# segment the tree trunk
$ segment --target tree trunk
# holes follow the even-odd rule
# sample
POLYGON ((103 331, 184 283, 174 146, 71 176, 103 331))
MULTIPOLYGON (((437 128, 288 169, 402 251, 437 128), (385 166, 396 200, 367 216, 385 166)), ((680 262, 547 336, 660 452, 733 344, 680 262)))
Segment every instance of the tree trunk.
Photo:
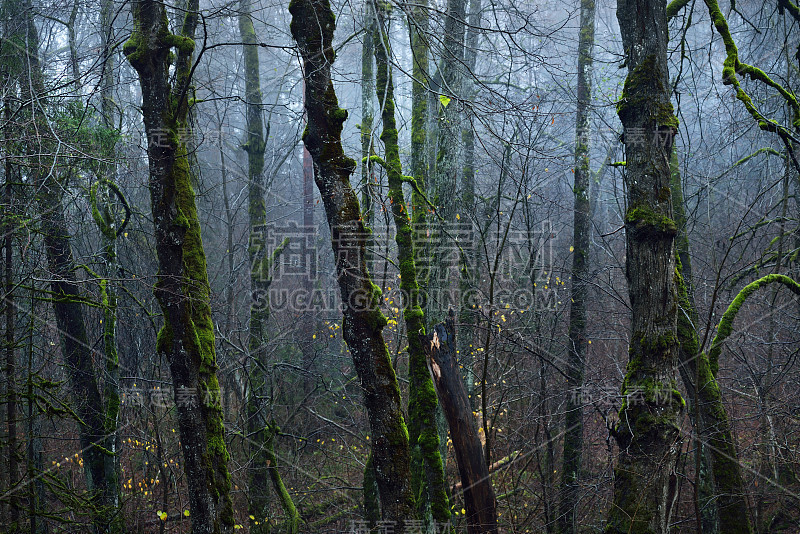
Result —
POLYGON ((179 35, 169 32, 164 4, 153 0, 136 0, 133 5, 134 32, 122 49, 139 76, 143 100, 142 110, 147 137, 150 178, 149 185, 159 267, 158 279, 154 293, 164 314, 164 325, 158 335, 157 350, 167 357, 172 377, 188 486, 193 534, 231 532, 234 523, 220 393, 217 372, 214 331, 209 303, 209 283, 185 140, 178 133, 186 127, 192 89, 190 76, 194 43, 193 38, 198 19, 198 1, 189 0, 179 35), (170 84, 170 56, 172 47, 177 48, 174 84, 170 84))
MULTIPOLYGON (((116 241, 130 218, 131 211, 123 194, 114 181, 116 177, 116 164, 110 163, 104 167, 107 176, 93 185, 91 199, 94 218, 100 229, 105 272, 100 284, 103 313, 103 341, 105 361, 104 399, 105 449, 110 456, 105 465, 107 483, 104 496, 104 503, 109 509, 107 513, 110 518, 109 532, 117 534, 125 530, 124 517, 120 509, 121 479, 119 421, 121 402, 119 387, 120 375, 116 330, 117 320, 117 309, 116 278, 122 274, 117 254, 116 241), (98 187, 105 185, 101 198, 106 202, 104 206, 98 208, 98 187), (120 221, 116 220, 118 213, 112 206, 124 209, 124 218, 120 221)), ((101 106, 104 128, 114 132, 119 114, 113 100, 113 88, 115 84, 113 38, 113 8, 111 0, 103 0, 101 4, 101 43, 103 58, 101 81, 101 106)), ((114 143, 103 147, 107 160, 113 162, 116 157, 114 143)))
POLYGON ((707 514, 702 513, 704 532, 739 533, 751 534, 752 530, 743 478, 727 414, 716 377, 712 372, 707 354, 700 352, 697 331, 698 318, 692 290, 692 270, 681 180, 678 168, 677 153, 673 150, 671 186, 674 210, 674 218, 678 233, 676 238, 677 270, 677 287, 680 310, 677 319, 681 376, 692 404, 690 412, 699 438, 698 446, 702 453, 701 464, 708 458, 711 479, 707 483, 697 473, 699 489, 709 488, 699 495, 700 509, 708 509, 707 514))
POLYGON ((266 353, 266 323, 269 317, 269 259, 266 259, 265 240, 266 211, 263 170, 265 145, 262 116, 262 99, 257 41, 251 14, 251 0, 240 0, 239 27, 243 48, 247 136, 244 145, 248 160, 248 205, 250 242, 248 249, 250 265, 250 290, 251 294, 248 347, 249 356, 248 369, 247 426, 250 467, 248 493, 251 532, 264 533, 270 531, 268 474, 269 462, 266 449, 267 398, 266 353))
MULTIPOLYGON (((383 130, 380 137, 384 144, 385 154, 383 164, 387 174, 392 215, 396 229, 395 238, 398 250, 398 263, 400 267, 400 285, 404 307, 403 313, 408 341, 409 367, 409 438, 412 449, 412 457, 418 464, 412 465, 412 469, 420 469, 423 475, 412 479, 417 483, 413 488, 420 517, 429 510, 435 524, 447 524, 450 518, 450 508, 443 462, 440 453, 440 442, 436 424, 437 398, 426 362, 425 352, 419 336, 425 333, 423 312, 420 303, 420 290, 416 265, 415 234, 421 230, 418 220, 412 225, 402 188, 404 179, 399 155, 398 134, 396 123, 393 80, 389 59, 391 54, 388 16, 383 7, 376 4, 377 23, 375 31, 374 44, 376 67, 376 90, 382 118, 383 130)), ((422 208, 414 211, 420 213, 422 208)))
POLYGON ((487 533, 497 533, 496 500, 476 423, 456 357, 456 342, 454 318, 454 312, 450 310, 446 323, 438 323, 433 329, 433 334, 427 335, 419 334, 419 341, 423 344, 435 385, 437 394, 450 427, 450 432, 462 482, 467 519, 467 527, 469 534, 487 533))
POLYGON ((379 308, 381 290, 372 283, 365 261, 366 233, 358 200, 348 181, 355 168, 355 162, 344 154, 341 142, 341 131, 348 112, 339 108, 331 77, 331 68, 334 58, 332 43, 335 21, 329 0, 292 0, 289 6, 292 17, 290 29, 303 57, 306 93, 305 104, 308 123, 303 139, 315 165, 315 180, 323 201, 332 236, 332 244, 343 306, 343 336, 351 352, 356 370, 360 379, 374 441, 372 448, 383 519, 392 522, 395 532, 403 533, 406 520, 415 518, 414 501, 410 483, 410 458, 407 429, 403 418, 399 387, 382 333, 387 320, 379 308))
MULTIPOLYGON (((51 287, 56 325, 61 334, 62 350, 79 418, 79 436, 84 462, 84 471, 89 492, 95 492, 96 508, 92 514, 93 527, 100 532, 110 532, 119 518, 115 510, 107 508, 112 504, 113 483, 109 483, 108 474, 114 473, 115 457, 106 450, 106 427, 104 406, 95 371, 83 313, 82 297, 76 277, 69 232, 59 192, 61 188, 49 166, 34 156, 31 169, 37 192, 36 200, 41 219, 40 224, 49 268, 52 274, 51 287)), ((20 85, 21 92, 28 100, 35 95, 32 101, 39 102, 46 93, 43 75, 38 56, 39 41, 30 3, 26 2, 23 11, 24 41, 27 45, 26 78, 20 85)), ((30 109, 31 124, 39 126, 38 132, 46 132, 45 120, 37 104, 30 109)), ((45 138, 35 138, 39 143, 49 143, 45 138)))
MULTIPOLYGON (((5 176, 3 219, 4 278, 5 338, 5 373, 6 377, 5 390, 8 457, 6 485, 0 486, 4 493, 8 488, 8 503, 0 504, 4 510, 8 506, 8 519, 3 513, 3 521, 8 521, 9 528, 12 532, 19 528, 20 510, 18 497, 15 488, 18 484, 19 466, 19 445, 17 437, 17 410, 18 406, 16 378, 16 354, 15 331, 16 313, 14 296, 13 265, 14 214, 16 210, 14 204, 13 169, 9 155, 13 141, 13 135, 11 131, 11 113, 10 90, 4 101, 4 128, 5 176)), ((3 82, 9 88, 8 72, 3 72, 3 82)))
POLYGON ((459 140, 461 136, 461 106, 463 73, 466 0, 448 0, 445 18, 443 42, 444 46, 440 63, 441 81, 439 100, 437 104, 438 116, 438 127, 436 165, 431 186, 433 202, 441 218, 432 234, 431 274, 428 285, 429 297, 426 312, 432 322, 444 320, 448 307, 459 305, 451 299, 453 287, 450 283, 452 269, 459 265, 452 263, 452 256, 442 252, 451 249, 450 225, 456 220, 456 192, 459 184, 459 140))
MULTIPOLYGON (((373 0, 364 0, 363 17, 364 33, 362 51, 361 91, 362 101, 362 113, 360 131, 362 164, 361 169, 363 218, 367 228, 371 228, 373 223, 374 215, 372 200, 372 189, 375 178, 373 171, 373 163, 369 158, 374 151, 373 142, 374 99, 375 89, 374 71, 373 66, 375 49, 374 40, 374 33, 376 29, 376 18, 373 0)), ((367 243, 367 269, 372 273, 374 239, 370 238, 367 243)))
POLYGON ((580 393, 583 385, 585 364, 588 342, 586 334, 587 326, 587 306, 589 282, 589 265, 591 225, 590 198, 590 178, 589 116, 592 96, 591 91, 595 17, 595 0, 581 0, 577 74, 577 102, 575 136, 574 175, 574 188, 573 256, 571 276, 571 300, 568 333, 569 340, 567 368, 567 397, 565 411, 563 453, 558 520, 558 530, 563 533, 574 534, 577 530, 577 512, 579 481, 582 465, 583 441, 583 405, 580 393))
MULTIPOLYGON (((477 398, 475 392, 476 377, 475 372, 476 327, 479 316, 476 300, 471 297, 478 288, 478 237, 472 231, 475 227, 475 131, 471 120, 464 120, 462 124, 462 143, 464 152, 460 204, 461 222, 467 227, 463 230, 472 237, 461 243, 463 252, 460 257, 459 322, 458 352, 464 372, 464 378, 471 405, 475 407, 477 398)), ((467 73, 463 80, 464 99, 470 103, 476 95, 475 86, 471 76, 474 73, 477 59, 478 33, 481 17, 481 0, 470 0, 468 28, 465 39, 465 66, 467 73)), ((465 115, 469 111, 465 105, 465 115)))
POLYGON ((676 496, 677 477, 674 470, 680 446, 679 419, 684 403, 674 379, 678 348, 676 321, 677 300, 675 278, 674 238, 677 231, 672 215, 669 159, 677 126, 670 101, 667 62, 667 33, 666 2, 662 0, 618 0, 617 13, 629 72, 617 110, 625 130, 627 203, 625 216, 626 238, 626 268, 632 312, 632 330, 628 363, 622 389, 624 397, 618 425, 612 430, 619 446, 618 463, 615 470, 613 502, 609 515, 607 533, 668 533, 673 504, 676 496))

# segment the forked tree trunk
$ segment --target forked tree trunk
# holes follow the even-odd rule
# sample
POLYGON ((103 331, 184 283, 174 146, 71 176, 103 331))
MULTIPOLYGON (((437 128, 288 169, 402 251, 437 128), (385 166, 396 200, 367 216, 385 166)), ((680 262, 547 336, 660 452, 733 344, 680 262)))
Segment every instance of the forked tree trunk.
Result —
POLYGON ((138 74, 143 98, 142 111, 148 141, 149 185, 159 268, 158 277, 154 293, 164 314, 164 325, 158 335, 157 350, 166 356, 171 371, 188 487, 193 534, 232 532, 234 521, 230 491, 230 477, 216 362, 214 330, 209 302, 209 286, 206 263, 190 171, 186 142, 179 134, 188 124, 189 101, 193 96, 191 77, 192 56, 195 48, 193 39, 199 15, 197 0, 190 0, 186 6, 181 30, 177 35, 170 32, 164 3, 153 0, 137 0, 132 4, 134 31, 122 50, 138 74), (174 85, 169 82, 172 48, 176 48, 174 85))
POLYGON ((632 312, 632 329, 628 363, 622 389, 624 397, 619 423, 613 431, 619 446, 618 462, 615 469, 613 501, 606 531, 610 533, 668 533, 677 486, 677 476, 674 471, 680 444, 679 417, 685 404, 675 385, 678 346, 676 322, 677 300, 675 277, 674 239, 677 231, 672 215, 669 160, 677 124, 670 101, 667 61, 667 25, 665 0, 618 0, 617 13, 629 72, 617 110, 625 130, 627 203, 625 216, 626 238, 626 268, 632 312))
POLYGON ((332 237, 332 243, 343 308, 343 336, 350 350, 361 384, 373 438, 373 458, 383 517, 399 533, 405 532, 405 521, 416 517, 410 482, 410 458, 408 434, 403 417, 399 386, 382 333, 387 320, 379 308, 381 292, 372 282, 366 266, 365 249, 367 237, 358 201, 349 181, 356 163, 344 154, 340 135, 348 113, 339 107, 331 76, 331 66, 334 60, 332 43, 335 26, 335 18, 328 0, 292 0, 289 6, 292 17, 290 28, 302 56, 305 84, 305 106, 308 124, 303 139, 315 165, 315 180, 323 201, 332 237))

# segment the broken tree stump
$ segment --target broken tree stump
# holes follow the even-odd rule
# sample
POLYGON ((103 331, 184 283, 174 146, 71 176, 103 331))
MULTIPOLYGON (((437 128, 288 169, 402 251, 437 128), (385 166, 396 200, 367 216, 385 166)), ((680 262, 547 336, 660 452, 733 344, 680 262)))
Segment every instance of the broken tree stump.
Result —
POLYGON ((450 310, 446 322, 436 324, 431 334, 421 336, 435 388, 449 427, 463 488, 467 523, 468 534, 497 533, 496 500, 475 421, 463 379, 459 370, 456 355, 454 312, 450 310))

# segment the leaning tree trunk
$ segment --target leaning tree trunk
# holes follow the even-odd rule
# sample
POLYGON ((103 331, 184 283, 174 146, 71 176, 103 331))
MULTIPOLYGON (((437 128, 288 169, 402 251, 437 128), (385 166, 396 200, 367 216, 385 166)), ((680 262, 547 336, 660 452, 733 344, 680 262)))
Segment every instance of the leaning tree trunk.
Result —
POLYGON ((419 233, 420 228, 412 226, 403 191, 404 179, 399 155, 398 132, 396 124, 393 82, 389 59, 391 53, 389 37, 388 18, 384 7, 376 5, 378 23, 375 29, 374 44, 376 67, 376 90, 381 112, 383 130, 380 137, 384 144, 385 158, 382 163, 387 175, 392 214, 396 229, 395 239, 398 250, 398 261, 400 268, 400 285, 404 306, 403 315, 408 336, 409 372, 409 433, 413 456, 416 464, 412 468, 421 470, 421 475, 412 479, 416 483, 413 488, 420 515, 430 512, 432 520, 437 524, 447 524, 450 518, 450 508, 446 485, 444 466, 440 452, 440 441, 436 424, 437 398, 426 362, 425 353, 419 336, 425 333, 423 312, 420 303, 420 290, 416 265, 415 229, 419 233))
POLYGON ((671 185, 676 225, 679 231, 676 240, 678 296, 680 308, 677 320, 681 376, 692 403, 691 415, 696 426, 702 452, 702 463, 710 465, 711 485, 700 479, 700 490, 709 486, 714 495, 709 495, 707 490, 699 496, 701 507, 711 508, 703 521, 709 532, 749 534, 753 531, 748 510, 747 494, 730 423, 716 376, 716 370, 712 369, 708 355, 700 351, 696 328, 698 317, 692 292, 692 270, 681 181, 677 166, 677 154, 673 152, 672 163, 673 169, 671 185))
POLYGON ((185 140, 179 135, 188 125, 189 100, 192 96, 191 71, 194 43, 193 38, 198 19, 198 0, 189 0, 179 35, 172 34, 168 29, 165 5, 154 0, 136 0, 133 4, 134 32, 122 49, 138 74, 143 97, 142 112, 148 141, 149 183, 159 269, 154 293, 163 312, 164 324, 158 336, 157 351, 167 357, 171 371, 187 480, 193 534, 231 532, 234 523, 220 393, 217 372, 214 330, 209 302, 210 289, 185 140), (178 49, 175 58, 175 84, 169 84, 172 48, 178 49))
POLYGON ((331 77, 331 68, 334 58, 332 43, 335 23, 329 0, 292 0, 289 6, 292 17, 290 28, 302 56, 305 82, 305 106, 308 123, 303 139, 315 165, 315 180, 322 197, 332 236, 332 244, 343 306, 343 336, 351 352, 356 370, 360 379, 374 441, 372 451, 380 497, 383 519, 392 522, 396 532, 403 532, 406 520, 415 518, 414 501, 410 483, 410 458, 408 434, 403 417, 399 386, 382 333, 387 320, 379 308, 381 290, 372 283, 365 261, 366 234, 358 201, 349 181, 356 163, 344 154, 340 135, 348 113, 339 107, 331 77))
MULTIPOLYGON (((32 159, 31 170, 36 190, 36 200, 41 219, 40 223, 49 268, 52 274, 51 287, 56 324, 61 335, 62 349, 79 419, 79 440, 83 451, 84 467, 88 491, 95 492, 92 519, 95 529, 101 532, 112 531, 118 516, 116 511, 108 508, 110 487, 106 474, 114 472, 115 457, 106 450, 106 436, 103 403, 93 362, 92 351, 88 338, 82 303, 83 298, 75 274, 75 266, 65 213, 60 194, 61 187, 47 163, 43 164, 36 155, 32 159)), ((42 133, 48 131, 40 106, 46 92, 42 70, 38 57, 39 40, 30 3, 24 2, 23 40, 26 44, 26 79, 19 84, 24 99, 33 103, 29 116, 32 125, 31 138, 36 139, 33 128, 42 133)), ((33 154, 40 152, 41 146, 32 147, 33 154)), ((48 144, 46 137, 39 137, 38 142, 48 144)), ((10 2, 16 7, 18 2, 10 2)))
POLYGON ((612 430, 619 446, 618 464, 615 469, 613 501, 608 520, 607 533, 668 533, 673 504, 676 496, 677 477, 674 470, 680 446, 679 417, 685 403, 674 385, 678 346, 676 320, 677 300, 675 281, 674 239, 677 231, 672 215, 669 160, 677 124, 670 101, 667 61, 667 25, 665 0, 618 0, 617 13, 629 72, 617 110, 625 130, 627 204, 625 217, 626 237, 626 268, 632 312, 632 329, 628 363, 622 389, 624 397, 618 425, 612 430))
POLYGON ((581 0, 578 49, 577 96, 574 167, 574 188, 573 260, 571 275, 571 300, 568 333, 569 340, 567 368, 567 386, 568 392, 565 410, 563 453, 558 520, 558 531, 572 534, 577 531, 577 513, 578 495, 583 449, 583 409, 580 392, 583 385, 586 353, 588 345, 587 336, 587 309, 591 223, 590 202, 589 120, 595 19, 595 0, 581 0))
POLYGON ((437 393, 450 428, 450 432, 464 492, 464 500, 466 511, 468 534, 497 533, 496 499, 475 420, 468 396, 458 365, 456 354, 456 340, 454 318, 454 312, 450 309, 446 322, 436 324, 431 335, 418 334, 419 340, 423 345, 437 393))

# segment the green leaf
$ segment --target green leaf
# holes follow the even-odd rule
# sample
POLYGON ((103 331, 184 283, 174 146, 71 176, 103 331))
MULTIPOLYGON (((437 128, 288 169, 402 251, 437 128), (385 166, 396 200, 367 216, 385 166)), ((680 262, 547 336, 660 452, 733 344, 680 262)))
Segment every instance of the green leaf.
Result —
POLYGON ((446 108, 450 102, 451 100, 450 98, 444 95, 440 95, 439 98, 439 100, 443 106, 444 107, 446 108))

